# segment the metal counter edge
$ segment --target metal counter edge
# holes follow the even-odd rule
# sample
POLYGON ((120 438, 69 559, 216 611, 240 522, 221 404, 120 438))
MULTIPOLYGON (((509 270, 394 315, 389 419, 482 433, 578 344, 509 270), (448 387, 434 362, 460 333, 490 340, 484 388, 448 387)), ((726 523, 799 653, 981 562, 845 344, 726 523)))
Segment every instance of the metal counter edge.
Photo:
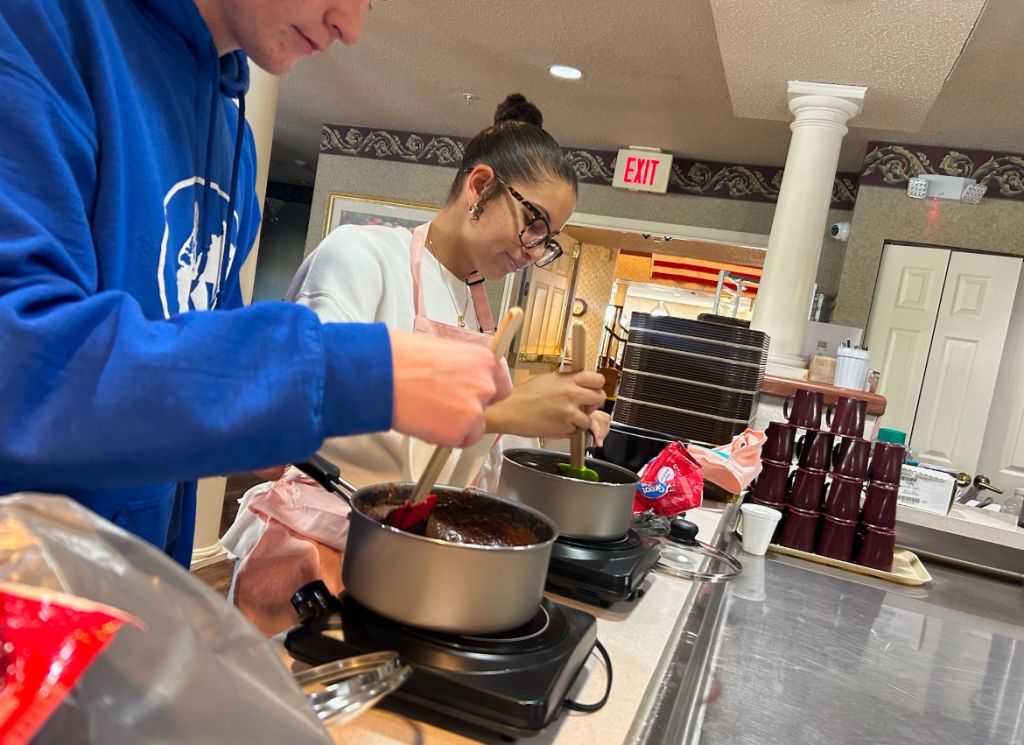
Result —
MULTIPOLYGON (((682 608, 678 619, 623 745, 677 745, 690 743, 699 733, 699 712, 710 669, 710 662, 724 618, 723 609, 728 583, 711 584, 695 582, 682 608)), ((710 544, 725 551, 734 543, 734 531, 740 505, 738 501, 727 505, 710 544)))

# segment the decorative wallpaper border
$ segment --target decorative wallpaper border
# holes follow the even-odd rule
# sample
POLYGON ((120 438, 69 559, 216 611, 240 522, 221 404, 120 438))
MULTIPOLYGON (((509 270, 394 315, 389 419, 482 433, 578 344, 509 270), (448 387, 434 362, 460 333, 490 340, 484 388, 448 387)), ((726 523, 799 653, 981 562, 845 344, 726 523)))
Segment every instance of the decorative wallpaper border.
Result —
MULTIPOLYGON (((347 125, 322 125, 320 152, 335 155, 431 165, 459 168, 469 138, 385 130, 347 125)), ((778 167, 741 165, 676 158, 673 164, 668 190, 672 193, 770 203, 777 201, 784 169, 778 167)), ((611 186, 617 152, 563 148, 574 168, 580 182, 611 186)), ((832 209, 852 210, 855 203, 858 177, 856 173, 838 173, 833 188, 832 209)))
POLYGON ((1024 201, 1024 155, 969 149, 955 149, 943 146, 927 146, 872 141, 868 144, 860 178, 860 185, 905 189, 909 178, 923 173, 973 178, 990 185, 985 198, 1000 198, 1024 201))

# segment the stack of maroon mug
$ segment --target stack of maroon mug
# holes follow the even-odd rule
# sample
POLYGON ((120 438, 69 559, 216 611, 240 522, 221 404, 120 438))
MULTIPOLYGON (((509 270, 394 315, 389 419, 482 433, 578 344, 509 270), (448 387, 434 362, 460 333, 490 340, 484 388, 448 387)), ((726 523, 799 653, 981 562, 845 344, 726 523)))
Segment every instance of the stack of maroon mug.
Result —
POLYGON ((827 430, 822 429, 823 394, 817 391, 799 390, 785 401, 783 412, 787 422, 770 422, 762 450, 762 471, 754 485, 750 497, 751 501, 782 511, 784 515, 773 541, 790 548, 886 570, 891 568, 895 536, 895 507, 903 456, 903 446, 877 442, 872 455, 872 442, 864 439, 867 405, 866 400, 841 397, 825 411, 827 430), (863 515, 860 508, 862 491, 870 478, 863 515), (791 469, 795 458, 798 468, 791 469))
POLYGON ((870 480, 856 536, 856 563, 888 572, 892 567, 895 544, 895 532, 897 497, 905 454, 905 447, 899 444, 879 441, 874 444, 870 465, 869 476, 870 480))

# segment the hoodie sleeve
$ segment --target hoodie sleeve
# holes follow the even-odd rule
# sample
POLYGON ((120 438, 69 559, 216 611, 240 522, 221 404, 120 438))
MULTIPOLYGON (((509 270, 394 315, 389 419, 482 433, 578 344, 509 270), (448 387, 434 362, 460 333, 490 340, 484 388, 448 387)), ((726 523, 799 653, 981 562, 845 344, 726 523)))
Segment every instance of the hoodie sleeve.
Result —
POLYGON ((383 324, 321 324, 310 309, 294 304, 267 303, 221 312, 195 312, 160 321, 149 320, 131 295, 95 288, 96 256, 88 215, 96 187, 97 144, 88 122, 0 48, 0 75, 5 97, 0 123, 5 140, 0 149, 0 494, 14 487, 49 491, 80 488, 119 488, 235 472, 300 460, 316 450, 325 437, 389 429, 392 417, 393 387, 389 339, 383 324))

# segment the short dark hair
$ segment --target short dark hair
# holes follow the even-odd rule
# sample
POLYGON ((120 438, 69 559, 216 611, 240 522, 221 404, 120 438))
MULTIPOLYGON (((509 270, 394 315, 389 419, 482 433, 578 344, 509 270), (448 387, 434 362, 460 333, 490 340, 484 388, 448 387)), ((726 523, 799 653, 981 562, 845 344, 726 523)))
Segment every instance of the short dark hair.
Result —
MULTIPOLYGON (((494 124, 476 135, 466 147, 462 165, 449 191, 448 203, 452 204, 458 199, 468 174, 478 165, 488 165, 495 171, 496 175, 507 183, 516 182, 534 184, 546 179, 560 180, 573 186, 574 193, 579 194, 576 173, 555 139, 542 128, 543 118, 539 109, 520 94, 511 94, 497 107, 494 117, 494 124)), ((490 200, 502 187, 493 181, 480 200, 481 205, 490 200)))

